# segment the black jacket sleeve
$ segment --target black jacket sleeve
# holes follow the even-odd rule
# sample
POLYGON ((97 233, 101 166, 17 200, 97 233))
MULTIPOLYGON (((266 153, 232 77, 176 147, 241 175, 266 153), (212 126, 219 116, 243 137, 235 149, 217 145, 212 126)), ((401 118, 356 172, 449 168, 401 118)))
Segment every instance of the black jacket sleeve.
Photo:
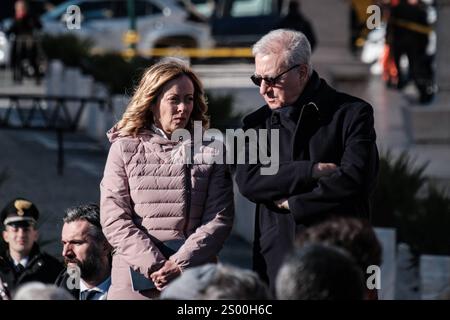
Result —
POLYGON ((279 163, 277 173, 273 175, 261 175, 261 169, 266 166, 259 164, 253 164, 238 165, 236 169, 236 180, 240 193, 251 201, 257 203, 273 204, 274 201, 282 198, 286 198, 293 194, 298 194, 310 186, 314 181, 312 177, 312 168, 314 164, 312 161, 293 161, 287 162, 279 163))
POLYGON ((367 104, 355 104, 349 111, 353 115, 349 115, 348 123, 344 125, 343 140, 344 138, 344 149, 339 168, 335 173, 330 176, 318 179, 317 185, 312 191, 291 196, 288 200, 290 210, 294 215, 297 222, 309 215, 309 216, 321 213, 332 212, 344 202, 360 197, 369 193, 374 186, 378 169, 378 153, 375 142, 376 138, 374 127, 373 111, 371 106, 367 104))
MULTIPOLYGON (((239 190, 242 195, 251 201, 257 203, 263 203, 273 207, 275 200, 286 198, 293 194, 297 194, 311 188, 311 184, 316 182, 312 177, 312 168, 314 164, 312 161, 293 161, 277 163, 263 164, 259 161, 255 164, 249 164, 249 140, 246 140, 245 147, 238 150, 235 149, 235 153, 244 152, 247 163, 237 165, 235 169, 235 179, 239 190), (277 170, 275 174, 266 175, 262 174, 262 169, 273 165, 277 170)), ((245 118, 243 127, 244 131, 250 129, 267 129, 260 123, 264 123, 271 113, 267 107, 263 107, 251 115, 245 118)), ((258 144, 258 151, 260 146, 258 144)))

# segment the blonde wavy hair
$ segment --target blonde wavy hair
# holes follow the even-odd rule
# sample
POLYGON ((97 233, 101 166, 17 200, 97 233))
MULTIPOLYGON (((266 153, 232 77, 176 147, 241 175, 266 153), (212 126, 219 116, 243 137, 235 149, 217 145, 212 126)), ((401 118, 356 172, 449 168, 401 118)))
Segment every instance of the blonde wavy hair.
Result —
POLYGON ((203 86, 200 80, 190 67, 185 64, 182 60, 171 58, 161 61, 148 68, 144 73, 136 90, 121 119, 117 124, 117 128, 121 136, 135 136, 143 129, 148 128, 153 121, 152 107, 155 103, 165 84, 172 80, 185 75, 191 79, 194 87, 194 106, 186 129, 193 129, 193 121, 202 121, 202 125, 205 130, 209 127, 209 119, 206 113, 208 109, 203 86))

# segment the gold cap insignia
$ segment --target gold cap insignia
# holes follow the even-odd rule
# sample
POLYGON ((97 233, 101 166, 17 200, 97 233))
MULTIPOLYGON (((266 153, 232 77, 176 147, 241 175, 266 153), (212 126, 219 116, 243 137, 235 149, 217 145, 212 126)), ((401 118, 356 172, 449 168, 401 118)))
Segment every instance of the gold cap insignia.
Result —
POLYGON ((23 211, 29 209, 32 205, 33 204, 29 201, 25 200, 16 200, 14 204, 15 208, 17 209, 17 213, 19 216, 23 216, 26 213, 23 211))

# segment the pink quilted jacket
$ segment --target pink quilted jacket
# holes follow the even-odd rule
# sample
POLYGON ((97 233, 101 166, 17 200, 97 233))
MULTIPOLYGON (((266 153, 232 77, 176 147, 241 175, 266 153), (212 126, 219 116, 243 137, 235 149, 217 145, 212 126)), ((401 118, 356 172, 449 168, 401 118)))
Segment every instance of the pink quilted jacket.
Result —
MULTIPOLYGON (((166 259, 156 246, 156 242, 177 239, 186 239, 184 245, 169 258, 176 262, 182 269, 214 261, 224 242, 231 231, 234 213, 232 181, 226 165, 212 164, 181 164, 176 160, 190 141, 175 143, 157 135, 148 129, 136 137, 121 137, 113 127, 107 134, 112 143, 109 153, 100 187, 101 193, 101 221, 104 234, 114 249, 112 273, 112 282, 107 299, 136 299, 143 298, 140 293, 132 291, 129 270, 129 266, 148 278, 148 271, 154 271, 161 267, 166 259)), ((207 156, 218 151, 210 147, 202 146, 202 154, 207 156)))

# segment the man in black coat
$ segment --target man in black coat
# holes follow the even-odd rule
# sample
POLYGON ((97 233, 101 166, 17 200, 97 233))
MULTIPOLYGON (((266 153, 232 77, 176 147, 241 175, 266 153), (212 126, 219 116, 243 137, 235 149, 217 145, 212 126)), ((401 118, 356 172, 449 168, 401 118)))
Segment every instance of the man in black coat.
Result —
POLYGON ((38 244, 36 242, 38 238, 38 233, 36 225, 39 214, 37 207, 29 200, 22 198, 16 198, 7 204, 1 213, 1 221, 4 226, 3 237, 8 246, 7 250, 1 254, 4 261, 4 266, 0 270, 0 277, 7 285, 10 292, 14 290, 20 285, 27 282, 35 281, 52 284, 56 279, 63 268, 63 264, 55 258, 44 252, 40 251, 38 244))
MULTIPOLYGON (((268 141, 269 151, 277 152, 276 144, 278 144, 278 162, 269 166, 278 166, 278 171, 271 175, 264 175, 261 170, 268 164, 241 164, 236 167, 236 181, 241 193, 256 205, 254 253, 254 268, 273 290, 276 275, 287 252, 291 251, 296 233, 314 223, 320 222, 329 215, 347 215, 369 218, 370 214, 369 198, 374 188, 378 169, 378 155, 372 107, 365 101, 337 91, 329 86, 312 68, 310 61, 311 49, 306 37, 300 32, 283 29, 271 31, 252 47, 255 58, 255 74, 251 77, 267 104, 244 118, 244 130, 257 129, 279 130, 279 141, 268 141)), ((249 151, 248 141, 245 150, 249 151)))

